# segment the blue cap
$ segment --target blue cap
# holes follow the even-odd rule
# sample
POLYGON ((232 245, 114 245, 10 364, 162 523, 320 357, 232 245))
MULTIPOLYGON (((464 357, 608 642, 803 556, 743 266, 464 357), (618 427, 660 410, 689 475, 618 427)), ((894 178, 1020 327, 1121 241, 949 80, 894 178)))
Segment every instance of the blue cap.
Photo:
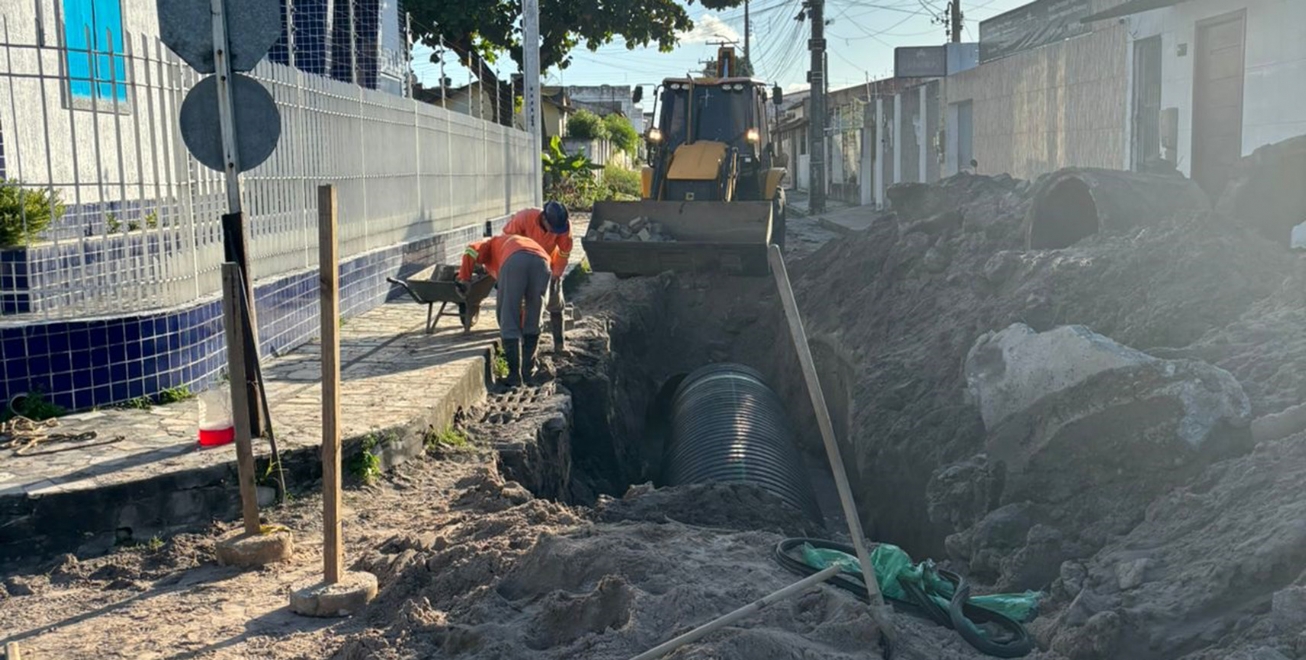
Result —
POLYGON ((570 229, 569 222, 569 215, 568 211, 564 205, 555 201, 550 201, 545 204, 543 211, 544 220, 551 233, 560 234, 564 234, 568 233, 570 229))

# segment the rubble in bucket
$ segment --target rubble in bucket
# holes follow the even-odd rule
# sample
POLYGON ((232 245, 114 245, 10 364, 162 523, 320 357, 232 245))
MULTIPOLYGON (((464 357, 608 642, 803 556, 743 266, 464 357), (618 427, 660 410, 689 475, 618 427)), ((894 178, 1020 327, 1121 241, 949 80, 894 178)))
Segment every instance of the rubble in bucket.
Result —
POLYGON ((590 229, 587 237, 591 240, 614 241, 663 242, 672 242, 676 240, 664 231, 661 224, 646 217, 637 217, 625 224, 608 221, 603 222, 597 226, 590 229))

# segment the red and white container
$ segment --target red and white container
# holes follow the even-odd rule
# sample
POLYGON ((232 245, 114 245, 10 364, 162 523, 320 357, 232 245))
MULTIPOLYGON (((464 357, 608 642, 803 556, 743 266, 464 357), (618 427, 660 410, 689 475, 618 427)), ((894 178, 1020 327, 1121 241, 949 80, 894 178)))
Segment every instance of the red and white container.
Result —
POLYGON ((225 383, 199 394, 199 413, 198 440, 201 447, 216 447, 231 443, 234 439, 234 425, 229 387, 225 383))

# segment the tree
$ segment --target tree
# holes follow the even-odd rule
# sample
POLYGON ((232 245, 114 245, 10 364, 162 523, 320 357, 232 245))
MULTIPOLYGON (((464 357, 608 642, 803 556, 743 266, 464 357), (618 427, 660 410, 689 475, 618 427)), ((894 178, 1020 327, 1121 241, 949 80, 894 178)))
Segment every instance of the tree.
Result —
POLYGON ((567 132, 570 137, 594 140, 609 139, 607 127, 603 119, 588 110, 579 110, 567 120, 567 132))
MULTIPOLYGON (((686 8, 676 0, 540 0, 541 64, 542 71, 554 66, 565 69, 570 63, 570 52, 582 44, 592 52, 620 37, 630 49, 654 45, 664 52, 670 52, 678 42, 678 34, 694 29, 686 8)), ((473 64, 479 57, 493 63, 498 53, 509 52, 515 62, 522 63, 519 23, 522 0, 408 0, 405 6, 414 18, 414 36, 427 46, 438 48, 443 33, 444 45, 454 49, 465 64, 473 64)), ((745 0, 685 0, 690 5, 698 3, 710 10, 719 10, 742 5, 745 0)))
POLYGON ((634 156, 639 146, 639 136, 630 121, 624 116, 614 113, 603 118, 603 123, 609 138, 619 149, 634 156))

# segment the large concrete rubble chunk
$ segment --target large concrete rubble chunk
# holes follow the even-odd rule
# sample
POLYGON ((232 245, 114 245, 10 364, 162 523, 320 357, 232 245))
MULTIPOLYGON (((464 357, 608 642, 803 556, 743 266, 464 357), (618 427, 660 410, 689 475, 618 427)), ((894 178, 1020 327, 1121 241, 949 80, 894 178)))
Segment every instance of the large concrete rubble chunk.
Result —
POLYGON ((1014 324, 1003 330, 985 334, 976 341, 967 357, 965 371, 968 391, 980 409, 986 428, 991 430, 1012 415, 1025 410, 1044 397, 1063 391, 1101 372, 1146 363, 1156 359, 1144 353, 1121 345, 1082 326, 1063 326, 1040 334, 1025 324, 1014 324))
POLYGON ((1044 468, 1082 470, 1112 465, 1123 474, 1150 467, 1186 464, 1194 455, 1207 453, 1213 439, 1234 428, 1249 438, 1250 404, 1239 383, 1228 372, 1200 361, 1156 359, 1078 326, 1066 326, 1039 334, 1021 323, 979 339, 968 356, 966 372, 969 391, 979 405, 988 431, 988 456, 1005 464, 1008 471, 1019 473, 1035 462, 1044 468))

